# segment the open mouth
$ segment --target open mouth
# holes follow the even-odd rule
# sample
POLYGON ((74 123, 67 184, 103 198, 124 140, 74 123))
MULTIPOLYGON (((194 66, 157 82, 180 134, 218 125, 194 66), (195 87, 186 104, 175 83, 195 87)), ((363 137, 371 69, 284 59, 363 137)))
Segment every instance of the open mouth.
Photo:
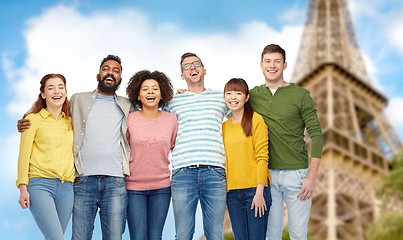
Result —
POLYGON ((59 96, 53 96, 52 99, 55 100, 59 100, 63 97, 59 96))
POLYGON ((111 83, 115 82, 114 79, 109 77, 110 78, 106 78, 105 81, 107 82, 111 82, 111 83))
POLYGON ((229 102, 231 106, 237 106, 239 102, 237 101, 231 101, 229 102))
POLYGON ((199 74, 197 72, 194 72, 189 75, 193 76, 191 77, 196 76, 199 74))
POLYGON ((148 101, 153 101, 157 98, 154 96, 147 96, 146 99, 148 101))

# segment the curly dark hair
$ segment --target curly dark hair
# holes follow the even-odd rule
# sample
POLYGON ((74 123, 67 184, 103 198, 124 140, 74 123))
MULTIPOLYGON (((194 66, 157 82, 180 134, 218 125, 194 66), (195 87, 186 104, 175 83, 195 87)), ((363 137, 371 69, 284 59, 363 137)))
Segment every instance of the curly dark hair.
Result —
POLYGON ((173 97, 174 90, 171 81, 164 73, 157 71, 151 72, 148 70, 143 70, 134 74, 130 79, 128 85, 126 89, 126 93, 129 99, 135 106, 140 108, 142 105, 141 101, 138 98, 141 86, 141 85, 145 80, 152 79, 157 81, 159 85, 161 93, 161 99, 159 103, 159 107, 161 108, 165 107, 168 103, 173 97))

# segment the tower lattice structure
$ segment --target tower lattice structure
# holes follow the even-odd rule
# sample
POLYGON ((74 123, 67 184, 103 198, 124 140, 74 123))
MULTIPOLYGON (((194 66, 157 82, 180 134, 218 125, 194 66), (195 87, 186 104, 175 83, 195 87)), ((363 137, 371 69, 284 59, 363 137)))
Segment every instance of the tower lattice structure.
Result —
MULTIPOLYGON (((342 240, 360 240, 365 239, 365 231, 381 210, 381 203, 374 194, 374 187, 381 182, 381 176, 389 172, 389 161, 393 153, 397 152, 402 145, 398 136, 392 127, 384 113, 384 109, 387 103, 386 97, 372 87, 357 41, 346 0, 310 0, 308 8, 307 17, 296 65, 294 69, 292 81, 309 90, 314 100, 318 113, 325 139, 322 162, 317 178, 315 195, 313 199, 309 225, 309 232, 317 239, 342 240)), ((396 202, 388 206, 397 211, 402 209, 401 203, 396 202)), ((309 135, 306 139, 309 146, 309 135)))

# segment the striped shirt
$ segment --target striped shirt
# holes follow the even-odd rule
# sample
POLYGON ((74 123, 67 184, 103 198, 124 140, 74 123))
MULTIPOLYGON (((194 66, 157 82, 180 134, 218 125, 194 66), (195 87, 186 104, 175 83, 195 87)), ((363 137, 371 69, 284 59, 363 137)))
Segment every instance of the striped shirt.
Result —
POLYGON ((175 147, 172 153, 172 169, 176 169, 197 164, 201 164, 221 167, 225 168, 225 154, 222 136, 222 127, 223 119, 229 111, 225 103, 222 91, 208 89, 198 95, 188 91, 182 94, 175 95, 173 99, 167 106, 168 111, 177 115, 178 119, 178 130, 175 147))

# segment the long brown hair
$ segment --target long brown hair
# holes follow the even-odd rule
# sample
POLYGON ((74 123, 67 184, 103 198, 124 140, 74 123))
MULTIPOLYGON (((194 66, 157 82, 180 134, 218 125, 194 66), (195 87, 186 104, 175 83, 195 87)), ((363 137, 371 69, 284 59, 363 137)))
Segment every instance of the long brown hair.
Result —
MULTIPOLYGON (((45 87, 47 80, 48 80, 52 78, 58 78, 62 80, 66 89, 66 79, 63 75, 59 74, 47 74, 41 79, 40 84, 41 84, 40 89, 40 93, 39 93, 37 101, 33 104, 31 108, 27 113, 27 114, 32 113, 36 113, 40 112, 42 108, 46 108, 47 107, 46 102, 46 100, 42 98, 41 93, 44 93, 45 87)), ((67 95, 65 101, 62 106, 62 110, 66 115, 67 116, 71 116, 70 109, 70 103, 68 100, 67 95)))
MULTIPOLYGON (((243 117, 242 118, 241 125, 244 133, 248 138, 248 136, 252 136, 252 119, 254 110, 248 100, 244 105, 243 117)), ((249 93, 249 89, 247 84, 245 80, 241 78, 233 78, 228 81, 224 87, 224 95, 226 91, 239 91, 245 94, 247 97, 249 93)))

